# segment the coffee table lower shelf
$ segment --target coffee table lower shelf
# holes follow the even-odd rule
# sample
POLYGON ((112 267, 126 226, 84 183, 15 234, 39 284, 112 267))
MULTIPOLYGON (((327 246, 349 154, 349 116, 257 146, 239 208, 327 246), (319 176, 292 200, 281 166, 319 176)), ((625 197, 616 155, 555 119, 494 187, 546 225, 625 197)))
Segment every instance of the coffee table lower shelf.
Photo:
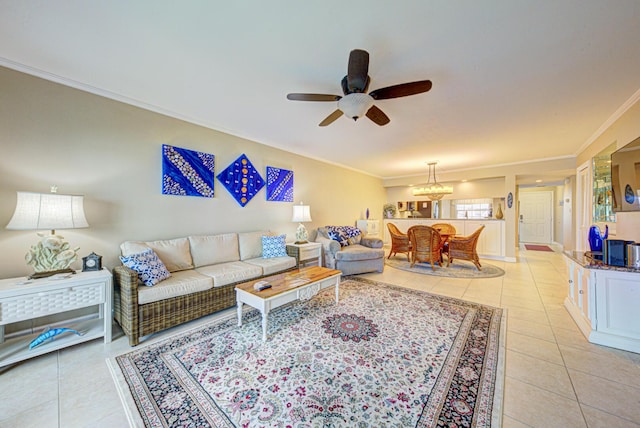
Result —
POLYGON ((272 310, 291 302, 298 300, 308 300, 312 298, 325 288, 335 286, 335 292, 336 304, 339 300, 339 287, 342 271, 316 266, 311 266, 296 271, 254 280, 240 284, 235 288, 237 304, 238 327, 242 327, 242 306, 246 304, 259 310, 262 315, 263 342, 267 340, 268 320, 268 313, 272 310), (260 281, 268 281, 273 287, 262 291, 254 290, 254 284, 260 281))

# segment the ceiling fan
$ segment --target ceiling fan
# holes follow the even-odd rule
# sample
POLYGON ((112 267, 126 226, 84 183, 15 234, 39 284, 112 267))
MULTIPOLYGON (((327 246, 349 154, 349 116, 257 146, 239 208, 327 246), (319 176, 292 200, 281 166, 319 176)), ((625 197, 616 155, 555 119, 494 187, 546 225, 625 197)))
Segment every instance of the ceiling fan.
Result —
POLYGON ((338 102, 338 108, 321 122, 318 126, 327 126, 344 114, 355 121, 364 115, 380 126, 384 126, 390 122, 389 117, 380 109, 374 105, 374 101, 409 96, 429 91, 432 86, 431 80, 425 80, 400 84, 378 89, 366 94, 371 79, 368 75, 369 57, 368 52, 358 49, 350 51, 347 74, 342 80, 341 84, 344 96, 324 94, 291 93, 287 95, 288 100, 305 101, 338 102))

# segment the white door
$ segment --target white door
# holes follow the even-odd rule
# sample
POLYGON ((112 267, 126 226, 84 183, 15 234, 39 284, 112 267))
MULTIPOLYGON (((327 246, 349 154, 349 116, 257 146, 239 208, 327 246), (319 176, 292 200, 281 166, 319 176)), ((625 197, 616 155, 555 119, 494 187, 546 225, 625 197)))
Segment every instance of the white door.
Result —
POLYGON ((577 168, 576 213, 576 250, 581 251, 585 251, 589 249, 587 244, 588 232, 592 219, 592 191, 591 174, 590 161, 577 168))
POLYGON ((539 192, 519 192, 519 211, 520 215, 519 222, 519 238, 520 242, 533 243, 543 243, 547 244, 552 242, 552 234, 553 218, 552 214, 553 192, 547 191, 539 192))

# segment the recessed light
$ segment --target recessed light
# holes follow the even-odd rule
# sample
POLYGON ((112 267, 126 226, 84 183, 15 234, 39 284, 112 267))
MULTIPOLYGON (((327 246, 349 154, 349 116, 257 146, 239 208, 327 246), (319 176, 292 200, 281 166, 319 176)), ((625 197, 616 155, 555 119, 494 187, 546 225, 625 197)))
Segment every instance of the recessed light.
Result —
POLYGON ((541 183, 542 181, 543 180, 539 179, 534 182, 538 183, 541 183))

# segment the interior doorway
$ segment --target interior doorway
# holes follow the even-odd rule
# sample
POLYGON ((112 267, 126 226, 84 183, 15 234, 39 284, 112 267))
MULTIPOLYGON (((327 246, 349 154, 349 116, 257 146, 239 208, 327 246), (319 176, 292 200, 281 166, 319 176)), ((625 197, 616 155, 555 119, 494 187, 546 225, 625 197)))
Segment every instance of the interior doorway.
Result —
POLYGON ((539 192, 519 192, 519 242, 524 243, 535 243, 550 244, 553 240, 553 227, 554 223, 553 216, 553 191, 541 191, 539 192))

